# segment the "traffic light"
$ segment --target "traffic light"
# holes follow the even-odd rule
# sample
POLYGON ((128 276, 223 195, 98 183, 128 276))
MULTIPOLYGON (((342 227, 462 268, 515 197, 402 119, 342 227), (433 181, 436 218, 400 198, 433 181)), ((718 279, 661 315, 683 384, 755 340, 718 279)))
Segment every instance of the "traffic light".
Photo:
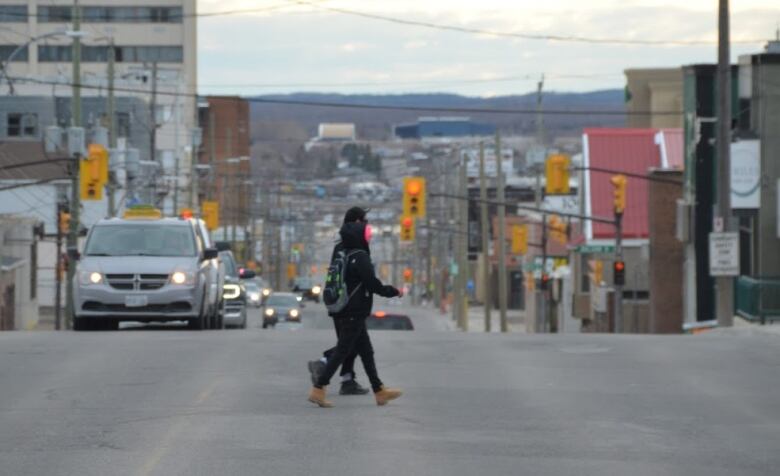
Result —
POLYGON ((541 276, 540 283, 540 290, 544 291, 548 289, 548 287, 550 279, 550 275, 543 271, 541 276))
POLYGON ((547 159, 546 166, 546 187, 545 192, 549 195, 566 195, 570 194, 570 188, 569 179, 570 173, 569 169, 570 165, 570 159, 567 155, 559 154, 553 154, 547 159))
POLYGON ((562 244, 566 244, 568 241, 568 227, 557 215, 553 215, 550 219, 548 226, 550 233, 551 238, 556 241, 562 244))
POLYGON ((523 255, 527 254, 528 248, 528 225, 514 225, 512 228, 512 254, 523 255))
POLYGON ((405 177, 403 183, 403 214, 415 218, 421 218, 426 216, 426 182, 424 177, 405 177))
POLYGON ((621 260, 614 262, 614 266, 613 270, 614 276, 614 285, 619 286, 623 286, 625 283, 625 262, 621 260))
POLYGON ((400 220, 400 230, 401 228, 400 237, 401 241, 414 241, 415 237, 415 220, 410 216, 402 216, 400 220))
POLYGON ((403 277, 405 282, 410 284, 413 280, 413 270, 410 268, 405 268, 403 272, 403 277))
POLYGON ((70 227, 71 214, 65 211, 60 211, 58 218, 58 230, 60 234, 65 235, 69 233, 70 227))
POLYGON ((82 200, 102 200, 103 196, 103 189, 108 180, 108 152, 105 147, 98 144, 91 144, 88 149, 87 156, 81 159, 80 164, 80 187, 82 200))
POLYGON ((602 260, 590 260, 588 264, 591 272, 589 274, 591 280, 596 286, 600 286, 603 281, 603 272, 604 264, 602 260))
POLYGON ((616 175, 611 177, 610 181, 614 188, 613 195, 614 193, 614 209, 616 214, 621 214, 624 212, 626 205, 626 198, 627 178, 623 175, 616 175))
POLYGON ((220 220, 219 213, 219 203, 215 201, 203 201, 201 207, 201 214, 204 220, 208 230, 212 231, 218 229, 220 220))

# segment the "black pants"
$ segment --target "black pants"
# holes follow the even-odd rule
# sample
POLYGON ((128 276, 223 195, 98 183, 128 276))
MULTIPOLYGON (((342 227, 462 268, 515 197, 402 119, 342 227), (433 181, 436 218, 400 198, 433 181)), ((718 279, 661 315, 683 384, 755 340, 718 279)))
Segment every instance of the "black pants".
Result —
MULTIPOLYGON (((357 352, 354 351, 346 357, 342 365, 340 374, 341 376, 350 375, 353 380, 356 379, 356 374, 354 368, 354 364, 357 357, 357 352)), ((342 324, 343 319, 333 318, 337 339, 340 337, 342 324)), ((323 352, 325 359, 329 361, 336 351, 337 347, 333 347, 323 352)))
POLYGON ((366 317, 346 317, 337 319, 338 344, 328 359, 328 362, 316 385, 319 389, 328 385, 332 377, 349 356, 355 353, 359 355, 374 392, 379 391, 383 385, 378 375, 374 359, 374 353, 366 325, 366 317))

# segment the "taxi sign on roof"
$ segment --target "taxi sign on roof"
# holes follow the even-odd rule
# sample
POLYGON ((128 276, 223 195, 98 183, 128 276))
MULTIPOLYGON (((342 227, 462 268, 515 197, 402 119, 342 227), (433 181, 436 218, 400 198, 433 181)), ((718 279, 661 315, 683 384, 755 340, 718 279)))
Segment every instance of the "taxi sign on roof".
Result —
POLYGON ((158 209, 150 205, 138 205, 129 208, 124 212, 123 218, 128 219, 158 219, 162 218, 162 212, 158 209))

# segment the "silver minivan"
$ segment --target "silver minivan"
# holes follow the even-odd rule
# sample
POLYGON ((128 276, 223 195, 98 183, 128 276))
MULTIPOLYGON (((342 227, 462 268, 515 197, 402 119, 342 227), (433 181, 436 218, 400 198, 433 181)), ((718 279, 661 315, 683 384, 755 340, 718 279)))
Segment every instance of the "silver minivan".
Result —
POLYGON ((214 281, 225 278, 219 271, 218 250, 208 247, 200 220, 179 218, 112 218, 99 221, 91 228, 72 283, 74 294, 74 330, 116 329, 120 321, 158 322, 187 321, 192 329, 220 327, 222 283, 214 281))

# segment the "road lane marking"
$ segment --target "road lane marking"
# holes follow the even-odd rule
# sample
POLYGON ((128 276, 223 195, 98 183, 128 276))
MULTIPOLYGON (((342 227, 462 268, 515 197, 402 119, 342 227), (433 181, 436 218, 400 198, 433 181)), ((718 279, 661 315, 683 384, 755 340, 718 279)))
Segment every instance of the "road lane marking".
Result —
MULTIPOLYGON (((192 415, 178 417, 168 430, 155 450, 149 458, 138 472, 138 476, 150 476, 165 456, 178 436, 183 433, 189 424, 188 418, 192 415)), ((194 402, 194 406, 199 406, 206 402, 217 387, 219 380, 219 376, 213 380, 199 393, 194 402)))

